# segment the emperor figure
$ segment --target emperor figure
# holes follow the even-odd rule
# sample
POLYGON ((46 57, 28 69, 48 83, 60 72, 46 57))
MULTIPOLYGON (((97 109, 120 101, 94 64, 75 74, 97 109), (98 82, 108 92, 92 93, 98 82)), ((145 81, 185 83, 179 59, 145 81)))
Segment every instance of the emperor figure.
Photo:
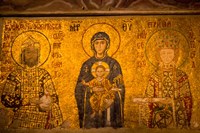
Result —
POLYGON ((62 122, 62 116, 61 111, 59 105, 58 96, 56 93, 56 91, 50 75, 46 70, 38 67, 40 58, 40 43, 36 39, 30 36, 21 44, 21 61, 22 67, 20 67, 15 70, 8 75, 1 97, 1 101, 5 107, 12 108, 14 113, 14 116, 12 122, 9 126, 9 128, 37 128, 50 129, 59 126, 62 122))

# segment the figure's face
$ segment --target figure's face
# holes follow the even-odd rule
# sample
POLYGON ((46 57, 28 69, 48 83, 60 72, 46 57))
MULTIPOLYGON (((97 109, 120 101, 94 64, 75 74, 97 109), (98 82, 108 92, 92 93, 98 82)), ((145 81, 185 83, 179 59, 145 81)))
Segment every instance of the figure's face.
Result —
POLYGON ((100 68, 97 68, 96 72, 96 76, 99 77, 103 77, 105 73, 105 70, 104 69, 99 67, 100 68))
POLYGON ((96 40, 94 43, 94 48, 98 55, 99 54, 103 54, 105 52, 107 45, 107 44, 106 40, 96 40))
POLYGON ((24 52, 24 62, 27 66, 32 67, 37 65, 39 60, 39 50, 37 48, 31 47, 29 47, 25 49, 24 52))
POLYGON ((174 49, 164 48, 165 49, 161 49, 160 52, 160 57, 163 62, 167 64, 173 61, 173 60, 175 56, 175 54, 174 49))

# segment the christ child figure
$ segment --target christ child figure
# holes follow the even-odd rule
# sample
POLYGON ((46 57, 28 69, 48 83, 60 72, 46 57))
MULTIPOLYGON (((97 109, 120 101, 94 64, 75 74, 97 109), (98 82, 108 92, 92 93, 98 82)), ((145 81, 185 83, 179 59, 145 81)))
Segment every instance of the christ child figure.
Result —
POLYGON ((106 80, 106 68, 102 65, 98 65, 95 70, 95 75, 96 77, 92 80, 88 82, 82 81, 82 84, 90 87, 90 91, 92 92, 92 96, 90 98, 90 103, 92 110, 91 118, 94 118, 96 116, 102 117, 102 111, 104 111, 111 106, 114 101, 115 96, 114 95, 113 86, 107 78, 106 80))

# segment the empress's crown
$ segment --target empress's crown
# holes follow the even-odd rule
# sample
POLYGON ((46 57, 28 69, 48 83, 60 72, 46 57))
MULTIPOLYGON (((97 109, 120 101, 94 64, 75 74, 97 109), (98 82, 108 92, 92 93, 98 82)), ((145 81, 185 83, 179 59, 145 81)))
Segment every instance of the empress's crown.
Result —
POLYGON ((179 44, 180 40, 178 35, 177 34, 177 33, 170 31, 166 31, 164 32, 160 32, 160 35, 159 33, 156 39, 155 37, 156 46, 157 44, 158 48, 170 48, 174 49, 179 48, 179 44))

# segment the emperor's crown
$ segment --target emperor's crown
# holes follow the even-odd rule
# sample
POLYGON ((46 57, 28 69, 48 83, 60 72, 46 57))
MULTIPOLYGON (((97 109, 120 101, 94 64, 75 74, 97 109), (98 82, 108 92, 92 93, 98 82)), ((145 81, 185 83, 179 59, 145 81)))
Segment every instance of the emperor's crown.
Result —
POLYGON ((40 44, 36 39, 31 36, 30 36, 22 43, 21 48, 24 49, 29 47, 33 47, 39 49, 40 49, 40 44))

